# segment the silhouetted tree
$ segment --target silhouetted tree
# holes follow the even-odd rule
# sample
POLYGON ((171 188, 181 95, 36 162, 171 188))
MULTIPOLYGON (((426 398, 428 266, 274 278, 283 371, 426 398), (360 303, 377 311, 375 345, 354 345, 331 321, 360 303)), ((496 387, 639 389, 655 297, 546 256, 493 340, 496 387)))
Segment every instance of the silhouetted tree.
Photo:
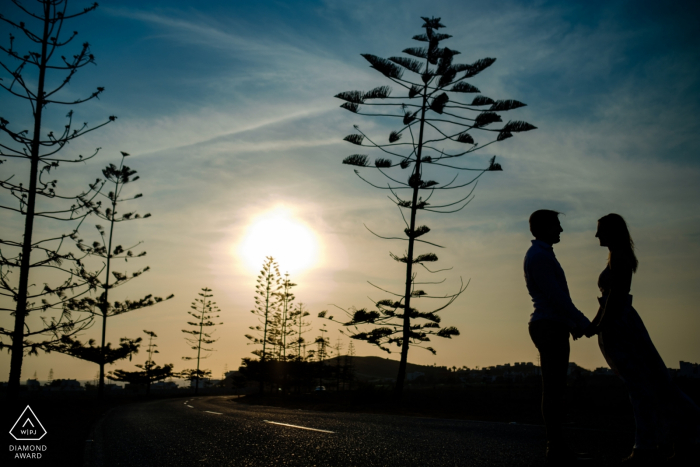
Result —
MULTIPOLYGON (((213 330, 204 333, 205 329, 224 323, 216 323, 211 320, 214 318, 220 318, 218 314, 220 311, 216 303, 209 300, 214 295, 210 293, 212 290, 205 287, 197 294, 202 298, 196 298, 190 307, 195 311, 188 311, 188 314, 195 318, 196 322, 186 322, 197 329, 191 330, 184 329, 182 332, 192 336, 184 339, 191 345, 191 349, 197 351, 197 357, 181 357, 185 360, 196 360, 197 364, 196 368, 193 373, 195 382, 195 396, 198 392, 200 372, 200 360, 208 358, 211 354, 203 355, 201 351, 210 352, 214 349, 203 347, 215 343, 218 339, 212 339, 213 330)), ((204 371, 211 375, 209 369, 204 371)))
POLYGON ((348 389, 352 389, 352 384, 355 378, 354 371, 354 364, 353 359, 355 356, 355 352, 354 345, 351 339, 348 344, 348 350, 344 359, 343 370, 343 376, 344 380, 347 384, 348 389))
MULTIPOLYGON (((431 311, 421 312, 411 306, 412 299, 430 296, 417 288, 415 265, 420 265, 432 273, 424 264, 438 260, 433 252, 417 254, 415 250, 416 242, 441 247, 419 238, 430 231, 429 227, 417 223, 418 210, 436 213, 460 212, 470 201, 478 179, 486 172, 503 170, 493 156, 485 168, 476 169, 457 164, 460 159, 495 142, 512 137, 514 133, 536 128, 523 121, 510 121, 499 128, 491 128, 492 124, 503 121, 496 112, 512 110, 526 105, 514 100, 493 100, 480 94, 469 102, 457 96, 481 92, 463 80, 473 77, 494 63, 494 58, 484 58, 470 64, 455 64, 452 59, 460 52, 440 46, 440 42, 452 36, 436 32, 443 27, 439 18, 423 18, 425 33, 412 37, 427 46, 404 49, 403 53, 416 58, 398 57, 382 58, 369 54, 362 54, 372 67, 407 92, 407 97, 390 97, 390 86, 380 86, 368 92, 354 91, 342 92, 334 97, 347 101, 340 107, 360 115, 370 115, 402 120, 401 127, 389 134, 388 144, 376 142, 355 125, 357 133, 346 136, 345 140, 357 146, 379 150, 382 156, 374 160, 374 168, 385 180, 386 186, 370 180, 355 172, 361 179, 377 189, 389 190, 404 219, 406 238, 378 236, 387 239, 407 241, 407 252, 402 255, 390 254, 394 260, 405 264, 405 289, 400 293, 387 292, 393 297, 375 302, 376 310, 358 309, 345 310, 350 320, 341 323, 350 327, 370 325, 372 330, 349 332, 352 338, 369 342, 388 352, 391 345, 400 347, 401 356, 395 391, 400 395, 404 383, 409 345, 420 346, 434 353, 434 348, 425 346, 432 336, 450 338, 460 334, 455 327, 441 327, 438 312, 453 302, 467 287, 462 283, 456 293, 442 297, 447 303, 431 311), (471 186, 468 194, 446 202, 429 202, 436 191, 460 189, 471 186), (442 183, 428 178, 427 169, 439 174, 451 171, 456 174, 442 183), (476 143, 470 131, 491 133, 495 138, 483 144, 476 143), (391 169, 410 170, 404 181, 389 173, 391 169), (381 112, 371 113, 361 111, 363 106, 376 106, 381 112), (414 74, 418 80, 403 79, 406 70, 414 74), (464 181, 458 181, 459 175, 464 173, 473 174, 464 181), (397 195, 402 189, 410 192, 408 199, 397 195), (403 214, 404 209, 410 213, 408 221, 403 214), (447 150, 452 146, 461 148, 454 150, 447 150)), ((344 159, 342 163, 365 168, 370 167, 369 158, 366 154, 354 154, 344 159)))
POLYGON ((187 369, 178 373, 176 376, 187 380, 195 383, 195 394, 197 394, 197 389, 199 385, 199 381, 205 378, 209 378, 212 376, 212 372, 207 369, 203 370, 197 369, 187 369))
POLYGON ((335 371, 336 373, 336 391, 340 391, 342 376, 341 356, 342 346, 340 338, 338 336, 335 346, 332 347, 335 353, 336 365, 335 371))
MULTIPOLYGON (((16 207, 4 204, 0 207, 23 218, 23 235, 17 234, 14 240, 4 236, 0 243, 0 295, 16 303, 11 307, 3 305, 0 310, 13 313, 14 326, 12 331, 0 327, 0 337, 10 339, 11 344, 0 343, 0 348, 9 348, 12 352, 8 389, 9 397, 16 397, 19 389, 24 350, 34 355, 44 345, 57 342, 64 336, 73 335, 90 326, 90 316, 77 320, 61 306, 68 295, 79 296, 89 290, 92 284, 92 275, 84 269, 81 258, 68 251, 67 244, 76 237, 80 224, 95 207, 94 198, 100 186, 99 181, 88 186, 79 194, 56 192, 57 180, 48 180, 51 169, 58 169, 60 163, 83 162, 95 156, 98 150, 88 157, 60 156, 59 151, 70 142, 116 119, 113 115, 103 123, 93 127, 73 124, 73 110, 68 111, 66 124, 54 134, 53 124, 45 124, 46 111, 55 106, 76 105, 98 97, 105 89, 100 86, 87 97, 59 99, 60 91, 69 84, 78 70, 95 61, 88 42, 84 42, 77 53, 61 56, 59 49, 71 43, 78 32, 64 36, 64 21, 84 15, 97 7, 97 2, 78 13, 67 13, 67 0, 37 0, 30 5, 13 0, 19 14, 23 15, 31 25, 4 16, 10 12, 3 9, 0 19, 29 44, 26 54, 16 51, 15 36, 10 32, 8 45, 0 45, 0 49, 7 57, 0 65, 0 87, 19 100, 24 101, 31 112, 31 119, 24 115, 9 116, 9 110, 20 106, 3 105, 0 117, 0 164, 12 159, 11 169, 22 172, 20 180, 5 175, 0 181, 0 186, 15 198, 16 207), (42 314, 41 320, 28 320, 28 314, 38 311, 44 313, 52 309, 60 310, 59 315, 50 318, 42 314), (13 129, 9 120, 16 119, 20 121, 31 121, 32 129, 13 129), (41 230, 54 233, 37 239, 36 231, 41 230), (37 283, 45 283, 42 289, 35 289, 37 283), (29 278, 41 272, 43 276, 29 278), (68 226, 59 226, 64 221, 68 226)), ((5 226, 9 228, 13 223, 7 219, 5 226)))
POLYGON ((303 320, 311 314, 304 309, 303 303, 299 303, 296 309, 293 309, 290 315, 292 319, 292 324, 294 328, 295 336, 296 336, 293 343, 297 346, 297 359, 301 361, 305 359, 302 349, 305 345, 305 340, 303 334, 309 331, 311 324, 310 322, 303 320))
POLYGON ((245 387, 247 382, 247 378, 241 374, 236 374, 236 372, 230 372, 227 376, 222 382, 224 383, 223 386, 224 388, 230 385, 230 388, 236 390, 241 389, 245 387))
POLYGON ((127 382, 133 384, 145 384, 147 394, 149 394, 151 383, 158 381, 164 380, 170 377, 174 376, 173 369, 173 364, 166 364, 161 367, 154 362, 153 355, 160 352, 156 349, 157 345, 152 342, 157 336, 153 331, 144 330, 143 332, 149 336, 148 352, 148 358, 144 365, 139 364, 135 365, 141 371, 135 371, 131 372, 118 369, 108 374, 108 379, 123 382, 127 382))
POLYGON ((104 360, 94 362, 100 365, 99 372, 98 398, 104 395, 104 368, 109 362, 109 345, 106 341, 107 318, 154 305, 174 297, 173 293, 164 299, 150 294, 141 299, 109 302, 109 292, 150 270, 147 266, 129 274, 113 270, 113 260, 123 260, 127 263, 129 259, 146 256, 146 251, 134 255, 133 250, 138 244, 125 248, 121 245, 115 245, 115 224, 152 217, 150 213, 143 216, 133 211, 121 213, 120 203, 142 198, 142 194, 122 196, 125 186, 138 180, 137 172, 124 164, 124 159, 130 155, 121 151, 121 159, 119 167, 111 163, 101 171, 110 190, 106 196, 101 190, 99 194, 107 199, 109 207, 95 210, 97 216, 108 223, 107 230, 101 225, 96 225, 101 240, 93 242, 91 246, 85 245, 80 239, 77 244, 80 250, 103 260, 104 279, 99 273, 95 275, 95 286, 101 293, 98 298, 88 297, 68 300, 65 305, 68 310, 82 312, 102 318, 101 346, 104 350, 104 360))
POLYGON ((255 302, 255 308, 250 312, 257 316, 260 324, 249 328, 259 334, 256 336, 248 334, 245 337, 252 341, 248 344, 262 345, 262 349, 251 352, 263 361, 267 360, 269 357, 268 345, 273 345, 269 335, 273 317, 278 308, 277 292, 281 289, 281 279, 278 266, 272 257, 266 257, 259 275, 257 279, 255 302))
POLYGON ((330 350, 330 342, 327 336, 326 338, 327 330, 324 323, 324 327, 320 328, 318 331, 322 333, 316 338, 314 342, 317 347, 315 354, 318 362, 318 370, 319 386, 323 386, 323 379, 325 370, 325 366, 324 361, 329 356, 330 350))
MULTIPOLYGON (((111 348, 111 343, 107 343, 104 347, 95 345, 95 340, 91 339, 84 343, 70 336, 65 336, 57 343, 53 343, 46 346, 46 351, 54 351, 72 356, 80 359, 98 364, 102 362, 106 364, 111 364, 119 360, 127 358, 131 361, 132 355, 138 352, 142 338, 131 339, 127 338, 121 338, 118 348, 111 348)), ((99 382, 100 374, 98 371, 97 378, 99 382)))
POLYGON ((288 345, 292 343, 291 340, 288 344, 288 338, 294 334, 293 320, 292 313, 295 296, 290 290, 298 284, 290 282, 289 274, 285 272, 285 277, 282 283, 281 290, 275 294, 279 301, 279 308, 275 317, 275 338, 278 349, 278 359, 281 361, 287 361, 287 355, 288 345))

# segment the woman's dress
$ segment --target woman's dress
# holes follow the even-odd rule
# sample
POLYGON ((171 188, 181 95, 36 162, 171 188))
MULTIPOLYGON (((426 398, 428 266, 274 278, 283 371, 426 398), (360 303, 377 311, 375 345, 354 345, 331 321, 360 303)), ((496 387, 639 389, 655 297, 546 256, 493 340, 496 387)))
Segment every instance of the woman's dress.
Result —
MULTIPOLYGON (((632 305, 632 298, 628 291, 618 291, 627 294, 626 305, 620 310, 613 310, 612 316, 606 316, 604 328, 598 335, 600 349, 610 367, 623 381, 629 392, 636 424, 635 449, 650 449, 670 443, 671 430, 691 430, 696 432, 683 434, 691 439, 696 438, 700 419, 700 408, 678 388, 671 378, 666 366, 654 345, 639 315, 632 305), (681 419, 686 423, 681 428, 681 419)), ((605 306, 612 287, 612 273, 609 265, 600 275, 598 285, 603 296, 599 300, 601 306, 605 306)))

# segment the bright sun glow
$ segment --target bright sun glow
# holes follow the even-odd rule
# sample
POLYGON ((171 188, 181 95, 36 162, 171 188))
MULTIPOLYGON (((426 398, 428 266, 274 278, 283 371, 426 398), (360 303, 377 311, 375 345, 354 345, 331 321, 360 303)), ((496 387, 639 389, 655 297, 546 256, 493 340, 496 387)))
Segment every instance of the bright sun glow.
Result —
POLYGON ((276 208, 254 219, 241 242, 238 249, 238 253, 250 270, 258 272, 266 256, 272 256, 277 262, 282 273, 288 272, 292 274, 300 272, 313 266, 318 261, 318 239, 314 232, 294 217, 290 211, 284 208, 276 208))

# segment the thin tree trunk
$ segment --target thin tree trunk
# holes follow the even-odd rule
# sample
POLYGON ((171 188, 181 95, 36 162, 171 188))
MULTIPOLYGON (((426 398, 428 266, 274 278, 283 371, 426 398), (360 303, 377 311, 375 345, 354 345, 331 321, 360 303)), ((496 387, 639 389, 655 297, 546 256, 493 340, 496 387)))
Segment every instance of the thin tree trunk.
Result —
POLYGON ((265 317, 264 329, 263 338, 263 346, 261 360, 260 372, 259 393, 262 394, 264 393, 264 382, 266 354, 267 333, 269 317, 270 288, 270 282, 273 275, 268 271, 266 286, 265 317))
POLYGON ((410 232, 407 257, 406 280, 404 303, 403 337, 399 370, 397 377, 395 392, 400 397, 402 393, 406 372, 408 349, 409 351, 410 325, 410 306, 412 286, 412 273, 414 246, 414 239, 413 234, 415 230, 416 219, 419 188, 417 182, 420 178, 420 169, 427 97, 427 85, 425 85, 423 92, 423 102, 422 107, 420 129, 414 174, 416 177, 416 185, 413 189, 410 224, 410 232))
POLYGON ((299 324, 298 345, 298 350, 299 360, 302 361, 302 352, 301 348, 302 340, 302 326, 303 314, 301 305, 300 303, 299 312, 299 324))
POLYGON ((13 332, 11 352, 12 352, 8 385, 8 398, 17 398, 19 394, 24 345, 24 330, 27 311, 27 305, 30 265, 30 258, 35 211, 39 158, 40 138, 42 115, 44 103, 44 93, 47 59, 47 43, 49 32, 49 18, 50 12, 48 2, 44 7, 44 27, 42 41, 41 64, 39 68, 39 79, 36 97, 36 104, 34 118, 34 129, 31 152, 30 183, 26 211, 25 226, 23 240, 19 287, 17 298, 17 306, 15 314, 15 324, 13 332))
POLYGON ((336 369, 337 375, 336 388, 336 392, 340 392, 341 370, 340 372, 340 355, 337 356, 336 369))
POLYGON ((116 202, 118 190, 118 181, 116 181, 112 202, 112 212, 110 224, 110 229, 108 243, 106 271, 106 275, 104 289, 104 298, 101 305, 102 309, 103 320, 101 342, 100 371, 100 378, 98 390, 98 399, 102 399, 104 395, 104 373, 106 354, 105 356, 106 336, 106 327, 108 315, 108 309, 109 303, 108 299, 110 276, 112 249, 113 230, 115 221, 116 209, 116 202))
POLYGON ((285 291, 284 306, 281 327, 282 331, 281 342, 281 360, 286 362, 286 326, 288 306, 288 288, 285 283, 285 291))
POLYGON ((269 315, 270 288, 270 282, 273 275, 268 271, 267 281, 266 286, 266 291, 265 314, 265 318, 263 340, 263 348, 261 361, 264 361, 266 358, 266 351, 267 331, 269 315))

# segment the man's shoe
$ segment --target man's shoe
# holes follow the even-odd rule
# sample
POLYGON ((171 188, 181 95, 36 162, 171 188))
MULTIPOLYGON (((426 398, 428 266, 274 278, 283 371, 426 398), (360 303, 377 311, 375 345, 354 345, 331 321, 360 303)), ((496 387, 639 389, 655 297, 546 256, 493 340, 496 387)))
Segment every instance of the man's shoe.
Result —
POLYGON ((546 455, 546 466, 562 466, 575 465, 580 462, 592 461, 592 457, 586 453, 577 453, 565 446, 552 446, 548 445, 546 455))
POLYGON ((664 460, 657 449, 636 449, 636 447, 630 455, 621 461, 621 464, 626 467, 639 466, 659 466, 664 460))
POLYGON ((666 456, 667 460, 667 465, 676 467, 689 466, 696 466, 700 460, 700 443, 694 443, 690 444, 686 443, 675 444, 670 456, 666 456))

